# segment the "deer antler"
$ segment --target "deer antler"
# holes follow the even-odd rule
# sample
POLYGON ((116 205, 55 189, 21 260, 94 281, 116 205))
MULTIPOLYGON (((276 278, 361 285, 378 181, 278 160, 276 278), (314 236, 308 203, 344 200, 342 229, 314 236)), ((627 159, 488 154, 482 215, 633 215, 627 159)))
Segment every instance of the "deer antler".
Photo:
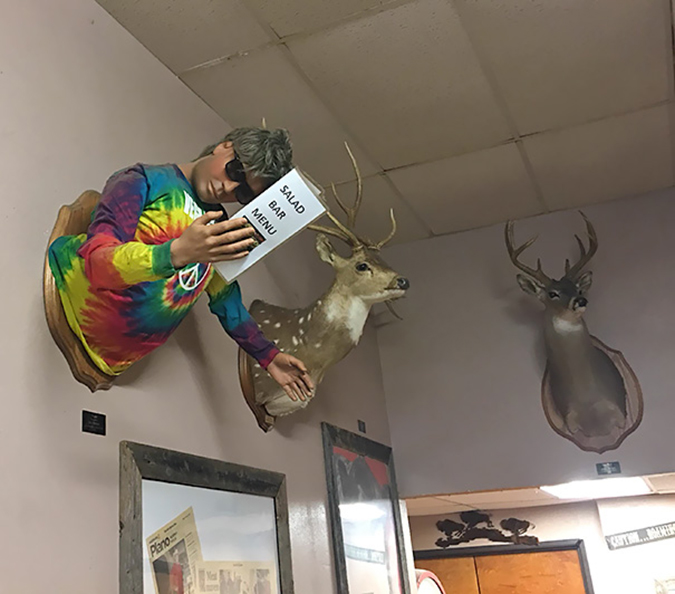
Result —
POLYGON ((356 175, 357 189, 356 198, 353 207, 348 207, 341 199, 338 194, 334 183, 331 183, 331 187, 338 206, 344 211, 347 216, 348 222, 346 226, 342 223, 328 210, 326 214, 334 224, 336 228, 327 227, 322 225, 313 224, 308 226, 309 229, 336 237, 346 242, 354 248, 366 246, 367 242, 358 237, 353 230, 354 229, 356 217, 361 204, 362 196, 362 180, 359 168, 351 150, 347 142, 345 142, 345 146, 350 158, 356 175))
POLYGON ((513 229, 514 225, 514 221, 508 221, 505 226, 505 240, 509 256, 513 264, 519 269, 543 284, 548 284, 553 280, 543 272, 540 259, 537 260, 537 268, 536 270, 522 263, 517 257, 536 241, 537 235, 516 249, 514 243, 513 229))
POLYGON ((313 224, 308 226, 309 229, 336 237, 350 244, 353 248, 362 247, 366 247, 372 250, 379 250, 388 242, 392 239, 396 232, 397 228, 397 224, 394 215, 393 209, 390 210, 390 216, 392 224, 392 229, 388 236, 383 240, 377 243, 373 243, 357 236, 354 230, 357 215, 361 205, 363 192, 363 185, 361 173, 355 158, 347 142, 344 143, 349 156, 355 173, 357 186, 356 191, 356 198, 352 207, 347 206, 339 196, 335 184, 331 182, 331 188, 336 201, 339 206, 347 216, 347 225, 342 224, 329 210, 326 214, 337 228, 328 227, 321 225, 313 224))
POLYGON ((393 238, 397 230, 397 223, 394 214, 393 207, 390 211, 390 217, 392 224, 392 229, 388 236, 383 240, 375 244, 367 246, 371 249, 380 251, 379 250, 393 238))
POLYGON ((338 238, 346 242, 355 248, 365 245, 357 236, 344 225, 328 210, 326 214, 329 218, 336 226, 335 228, 314 224, 310 224, 307 228, 317 232, 324 233, 338 238))
POLYGON ((598 246, 598 241, 596 233, 590 221, 583 212, 579 211, 586 224, 586 228, 589 241, 588 252, 579 236, 575 234, 575 239, 576 239, 580 249, 580 258, 571 268, 568 258, 565 263, 565 276, 570 279, 574 279, 588 263, 596 253, 598 246))
POLYGON ((362 188, 363 188, 360 170, 353 154, 347 142, 345 142, 345 146, 351 161, 356 177, 357 186, 355 203, 353 207, 348 207, 343 203, 338 194, 334 183, 331 183, 331 187, 336 201, 342 210, 347 214, 348 220, 348 226, 353 229, 355 226, 356 217, 360 208, 362 199, 362 188))

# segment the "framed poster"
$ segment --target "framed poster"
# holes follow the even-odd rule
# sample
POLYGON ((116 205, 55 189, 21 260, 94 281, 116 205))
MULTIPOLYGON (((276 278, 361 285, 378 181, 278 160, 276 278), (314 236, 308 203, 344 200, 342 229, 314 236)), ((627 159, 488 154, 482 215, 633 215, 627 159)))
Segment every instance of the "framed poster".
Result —
POLYGON ((328 492, 328 500, 338 591, 342 594, 411 594, 407 573, 402 525, 391 448, 340 428, 322 422, 323 443, 328 492))
POLYGON ((120 594, 293 594, 293 587, 285 475, 130 442, 121 442, 120 448, 120 594))

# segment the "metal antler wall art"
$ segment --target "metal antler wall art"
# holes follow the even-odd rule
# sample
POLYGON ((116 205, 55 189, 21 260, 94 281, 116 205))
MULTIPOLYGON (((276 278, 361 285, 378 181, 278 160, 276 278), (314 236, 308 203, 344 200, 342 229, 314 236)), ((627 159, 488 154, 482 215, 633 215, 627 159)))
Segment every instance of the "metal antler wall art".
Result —
POLYGON ((585 221, 589 244, 587 248, 579 237, 575 235, 580 251, 580 258, 575 264, 565 263, 565 275, 557 281, 544 274, 540 259, 535 270, 520 261, 521 254, 535 242, 536 236, 517 248, 514 243, 513 222, 509 221, 505 228, 505 240, 510 260, 523 274, 517 274, 518 283, 523 291, 538 298, 545 306, 543 325, 547 362, 542 384, 542 403, 548 422, 557 433, 570 440, 583 450, 601 453, 618 447, 628 435, 636 429, 642 419, 643 407, 642 393, 637 378, 622 354, 612 349, 590 334, 583 318, 588 302, 586 294, 592 283, 592 272, 582 272, 598 249, 597 235, 590 221, 581 213, 585 221))
POLYGON ((512 517, 501 519, 500 524, 501 530, 495 526, 491 519, 491 515, 477 510, 469 510, 459 513, 460 522, 449 518, 437 522, 435 527, 446 536, 436 539, 435 545, 441 548, 446 548, 480 539, 486 539, 492 542, 500 542, 534 546, 539 544, 539 539, 535 536, 525 534, 536 526, 530 522, 512 517))
MULTIPOLYGON (((310 229, 317 232, 316 249, 321 260, 333 267, 335 274, 333 285, 319 298, 303 309, 289 309, 259 300, 252 301, 249 311, 269 339, 274 341, 281 350, 298 357, 304 362, 317 388, 328 369, 341 360, 358 344, 371 307, 377 303, 386 303, 404 296, 409 286, 409 281, 393 270, 381 259, 379 253, 382 247, 393 238, 396 231, 396 221, 392 210, 390 214, 393 229, 381 242, 372 242, 356 235, 354 228, 362 198, 362 180, 358 166, 350 149, 346 146, 356 177, 357 187, 354 205, 350 208, 341 200, 333 186, 336 202, 348 217, 346 226, 330 212, 326 213, 335 227, 310 225, 310 229), (349 257, 341 257, 333 247, 328 236, 342 240, 352 249, 349 257)), ((307 406, 309 401, 293 400, 268 376, 252 358, 239 350, 239 373, 242 391, 260 426, 266 432, 273 428, 276 417, 290 414, 307 406)))

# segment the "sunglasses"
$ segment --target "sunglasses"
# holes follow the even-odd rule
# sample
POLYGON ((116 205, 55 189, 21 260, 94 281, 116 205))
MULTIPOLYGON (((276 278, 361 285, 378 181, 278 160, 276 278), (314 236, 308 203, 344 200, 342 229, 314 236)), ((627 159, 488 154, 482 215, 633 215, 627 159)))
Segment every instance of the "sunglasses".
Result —
POLYGON ((256 195, 248 183, 244 166, 241 161, 235 153, 234 158, 225 165, 225 172, 229 179, 239 184, 234 191, 235 197, 240 204, 245 205, 252 201, 256 195))

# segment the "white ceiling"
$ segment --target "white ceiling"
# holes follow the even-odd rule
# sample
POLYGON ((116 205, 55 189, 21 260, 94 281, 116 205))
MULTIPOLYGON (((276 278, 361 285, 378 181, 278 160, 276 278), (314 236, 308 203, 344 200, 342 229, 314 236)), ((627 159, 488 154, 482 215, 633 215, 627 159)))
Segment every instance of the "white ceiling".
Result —
POLYGON ((361 231, 377 238, 388 228, 388 208, 394 207, 400 223, 399 242, 470 229, 521 217, 629 196, 674 185, 673 68, 671 0, 97 0, 101 5, 231 125, 258 125, 264 116, 269 127, 286 127, 292 132, 297 163, 322 184, 349 182, 354 176, 342 142, 350 142, 366 180, 361 231))
MULTIPOLYGON (((537 487, 462 493, 447 495, 424 496, 406 499, 408 514, 412 516, 423 516, 456 513, 467 510, 481 510, 485 511, 501 509, 516 509, 569 503, 572 501, 559 499, 543 491, 537 487)), ((665 474, 643 476, 654 494, 670 494, 675 493, 675 473, 665 474)))

